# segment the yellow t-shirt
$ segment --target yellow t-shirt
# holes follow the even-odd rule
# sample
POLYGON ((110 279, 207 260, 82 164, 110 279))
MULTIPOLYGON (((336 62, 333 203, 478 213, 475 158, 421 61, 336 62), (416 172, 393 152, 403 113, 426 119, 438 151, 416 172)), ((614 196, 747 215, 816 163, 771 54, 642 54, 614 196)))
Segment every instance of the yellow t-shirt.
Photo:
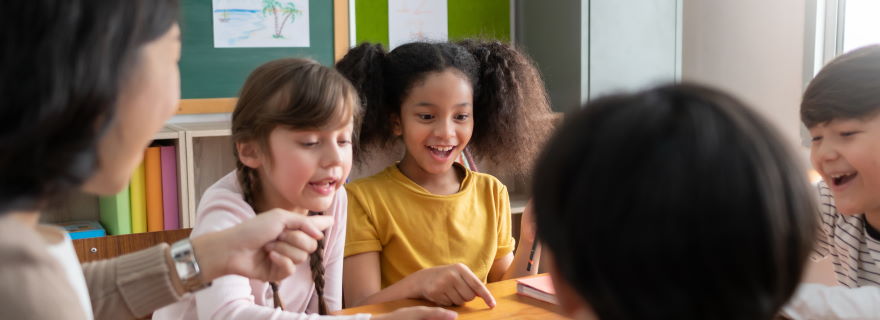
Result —
POLYGON ((373 176, 355 181, 346 185, 349 201, 345 253, 346 257, 361 253, 379 251, 382 289, 421 269, 460 262, 466 265, 484 282, 495 259, 501 258, 513 251, 515 242, 512 237, 509 198, 506 187, 493 176, 467 170, 458 193, 447 195, 432 194, 401 173, 396 164, 373 176))

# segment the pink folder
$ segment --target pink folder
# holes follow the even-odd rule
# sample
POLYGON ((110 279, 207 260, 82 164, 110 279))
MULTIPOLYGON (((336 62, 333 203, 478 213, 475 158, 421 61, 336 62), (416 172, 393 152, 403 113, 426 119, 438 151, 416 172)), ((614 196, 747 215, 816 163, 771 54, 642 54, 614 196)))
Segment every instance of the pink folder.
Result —
POLYGON ((177 158, 175 146, 162 146, 160 151, 161 153, 162 193, 162 200, 164 219, 164 230, 173 230, 180 229, 179 218, 178 180, 177 173, 177 158))
POLYGON ((558 300, 555 296, 555 290, 553 286, 552 279, 548 274, 539 276, 517 280, 517 294, 554 304, 558 304, 558 300))

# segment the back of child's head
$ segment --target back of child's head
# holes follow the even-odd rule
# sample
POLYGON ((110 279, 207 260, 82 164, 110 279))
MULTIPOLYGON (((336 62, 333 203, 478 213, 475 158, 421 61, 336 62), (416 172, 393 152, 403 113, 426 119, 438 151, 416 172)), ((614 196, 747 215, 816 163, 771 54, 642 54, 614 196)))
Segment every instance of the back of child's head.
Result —
MULTIPOLYGON (((333 129, 343 125, 350 121, 354 121, 355 133, 351 140, 356 140, 357 124, 361 109, 355 89, 341 74, 312 60, 289 58, 276 60, 263 64, 251 73, 244 84, 232 116, 232 139, 235 144, 249 142, 259 144, 261 152, 271 153, 268 142, 270 133, 277 128, 296 130, 312 130, 333 129)), ((233 148, 236 160, 236 175, 245 201, 255 208, 255 198, 261 187, 257 170, 246 165, 240 160, 238 148, 233 148)), ((324 273, 323 262, 323 240, 319 240, 319 247, 310 257, 310 264, 319 300, 319 312, 325 315, 328 311, 323 296, 324 273)), ((277 286, 273 285, 273 290, 277 293, 277 286)))
POLYGON ((563 282, 578 295, 575 300, 588 305, 600 319, 770 319, 789 298, 797 286, 814 239, 816 210, 805 175, 780 137, 768 123, 737 100, 721 92, 694 85, 663 86, 638 93, 609 96, 587 104, 584 109, 569 115, 537 162, 533 191, 538 236, 551 253, 557 283, 563 282))
POLYGON ((858 49, 837 57, 820 70, 811 82, 805 91, 801 105, 801 121, 809 128, 835 120, 863 119, 876 115, 880 109, 880 53, 880 45, 873 45, 858 49))
POLYGON ((387 53, 381 44, 364 43, 354 48, 336 64, 337 69, 349 79, 358 90, 365 109, 365 114, 355 155, 356 162, 363 162, 373 151, 384 150, 394 141, 391 118, 399 115, 401 104, 411 89, 432 73, 454 70, 471 84, 473 89, 474 130, 469 145, 476 156, 481 159, 487 159, 503 171, 519 174, 523 168, 528 168, 550 131, 547 121, 550 111, 548 99, 538 70, 526 55, 510 45, 498 41, 478 40, 466 40, 454 43, 439 43, 417 42, 405 44, 387 53))

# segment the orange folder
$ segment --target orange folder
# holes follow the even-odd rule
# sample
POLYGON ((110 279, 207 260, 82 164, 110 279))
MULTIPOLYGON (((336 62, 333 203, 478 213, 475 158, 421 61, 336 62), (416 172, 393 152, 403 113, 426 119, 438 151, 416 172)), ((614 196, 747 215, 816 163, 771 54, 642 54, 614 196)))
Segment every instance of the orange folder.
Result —
POLYGON ((147 231, 151 232, 156 231, 162 231, 164 228, 164 222, 162 196, 162 184, 161 161, 161 156, 160 147, 156 146, 147 148, 144 161, 145 171, 146 204, 147 220, 147 231))

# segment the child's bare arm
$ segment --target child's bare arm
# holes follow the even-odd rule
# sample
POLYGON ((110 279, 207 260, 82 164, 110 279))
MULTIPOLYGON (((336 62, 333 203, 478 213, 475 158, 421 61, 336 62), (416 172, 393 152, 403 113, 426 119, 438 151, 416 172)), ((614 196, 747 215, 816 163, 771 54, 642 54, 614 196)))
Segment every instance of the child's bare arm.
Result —
POLYGON ((530 200, 527 204, 522 215, 521 220, 520 238, 514 255, 508 260, 506 265, 502 264, 505 258, 497 259, 493 265, 492 270, 489 275, 489 282, 520 277, 537 274, 540 262, 541 252, 541 244, 536 242, 535 230, 533 216, 532 200, 530 200), (496 270, 496 265, 500 268, 504 265, 504 271, 499 278, 494 278, 492 271, 496 270))
POLYGON ((492 265, 487 276, 487 282, 494 282, 506 279, 505 276, 507 273, 513 269, 512 263, 514 260, 514 253, 509 253, 503 257, 495 260, 492 265))
POLYGON ((455 264, 423 269, 412 274, 385 289, 381 289, 381 279, 378 252, 369 252, 347 257, 344 261, 343 271, 344 275, 343 288, 346 306, 351 307, 404 299, 425 299, 438 304, 447 306, 460 305, 477 297, 481 298, 492 308, 495 304, 495 299, 484 285, 473 273, 470 269, 462 264, 455 264))
POLYGON ((344 258, 343 263, 343 291, 345 307, 353 307, 371 303, 368 298, 381 290, 381 278, 378 252, 368 252, 354 255, 344 258))

